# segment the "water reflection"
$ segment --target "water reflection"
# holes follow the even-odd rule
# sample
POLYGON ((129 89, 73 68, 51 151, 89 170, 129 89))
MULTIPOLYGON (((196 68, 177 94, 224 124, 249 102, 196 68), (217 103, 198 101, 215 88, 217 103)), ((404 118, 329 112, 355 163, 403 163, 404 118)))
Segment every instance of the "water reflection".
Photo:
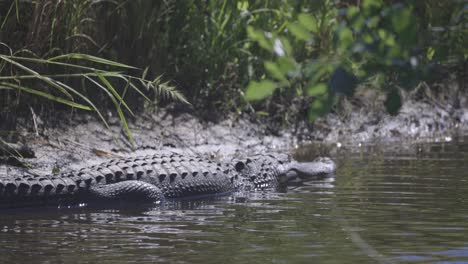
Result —
POLYGON ((0 245, 1 263, 49 263, 74 262, 127 263, 131 262, 150 263, 313 263, 395 263, 459 263, 468 262, 468 186, 466 177, 468 148, 464 142, 423 146, 424 150, 401 153, 368 150, 358 153, 338 153, 336 157, 339 164, 338 176, 295 186, 286 193, 260 193, 236 195, 191 201, 168 202, 162 206, 104 209, 88 208, 61 210, 10 211, 0 213, 0 245))

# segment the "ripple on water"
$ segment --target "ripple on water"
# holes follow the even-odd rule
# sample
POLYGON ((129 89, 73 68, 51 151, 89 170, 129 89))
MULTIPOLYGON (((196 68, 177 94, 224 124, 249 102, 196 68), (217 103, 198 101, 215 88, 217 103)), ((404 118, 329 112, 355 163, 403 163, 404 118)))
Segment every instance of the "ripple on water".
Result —
POLYGON ((0 213, 0 253, 2 263, 43 263, 82 262, 97 263, 292 263, 340 263, 413 262, 457 263, 468 262, 468 178, 467 147, 449 147, 427 147, 424 153, 406 154, 378 152, 372 153, 349 154, 335 157, 339 165, 338 177, 309 182, 290 188, 289 193, 267 193, 241 194, 202 200, 173 202, 152 208, 119 208, 108 210, 87 208, 60 210, 10 211, 0 213))

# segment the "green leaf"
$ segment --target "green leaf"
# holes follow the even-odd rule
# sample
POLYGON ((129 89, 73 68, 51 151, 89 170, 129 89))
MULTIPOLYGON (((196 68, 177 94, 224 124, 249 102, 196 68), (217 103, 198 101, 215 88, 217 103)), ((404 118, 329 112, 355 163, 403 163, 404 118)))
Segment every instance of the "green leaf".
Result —
POLYGON ((378 31, 378 35, 384 44, 391 47, 394 46, 395 46, 395 37, 392 33, 387 31, 383 29, 379 29, 378 31))
POLYGON ((368 9, 373 7, 377 8, 381 7, 383 3, 382 0, 364 0, 363 3, 363 5, 364 9, 368 9))
POLYGON ((279 38, 282 44, 283 48, 286 53, 286 55, 292 56, 293 54, 293 49, 291 44, 289 40, 288 39, 288 38, 282 36, 282 37, 279 38))
POLYGON ((435 53, 435 50, 432 46, 427 49, 426 57, 430 62, 433 58, 435 53))
POLYGON ((270 61, 265 61, 264 64, 265 68, 269 74, 277 80, 287 82, 287 80, 285 76, 286 73, 282 72, 278 64, 274 62, 270 61))
POLYGON ((251 81, 246 91, 245 98, 250 101, 251 100, 260 100, 265 98, 273 93, 275 89, 279 88, 279 84, 269 80, 264 80, 259 82, 253 81, 251 81))
POLYGON ((297 38, 300 40, 304 40, 305 41, 309 40, 311 36, 307 28, 300 24, 292 23, 287 26, 287 27, 290 32, 297 38))
POLYGON ((352 19, 353 18, 357 15, 359 14, 359 10, 358 7, 354 6, 351 6, 347 8, 347 10, 346 14, 348 18, 348 19, 352 19))
POLYGON ((376 28, 378 25, 380 21, 380 17, 379 16, 376 16, 372 17, 368 19, 367 18, 367 23, 366 23, 369 28, 376 28))
POLYGON ((265 35, 263 31, 259 30, 256 29, 251 26, 248 26, 247 29, 248 36, 253 40, 257 42, 260 46, 261 47, 271 52, 273 51, 273 45, 271 41, 265 37, 265 35))
POLYGON ((307 89, 307 94, 310 96, 317 96, 326 94, 328 90, 328 86, 324 83, 317 83, 319 84, 314 84, 310 85, 307 89))
POLYGON ((353 42, 353 33, 350 29, 346 27, 342 27, 339 31, 338 33, 339 37, 339 47, 343 50, 347 49, 353 42))
POLYGON ((406 8, 402 9, 399 9, 392 13, 392 17, 391 18, 393 27, 397 33, 401 33, 408 28, 409 24, 410 25, 412 13, 410 9, 406 8))
POLYGON ((283 56, 284 57, 279 57, 277 63, 282 74, 286 76, 287 74, 292 72, 296 70, 296 65, 295 61, 291 58, 283 56))
POLYGON ((298 16, 298 20, 302 26, 303 26, 309 30, 310 32, 314 32, 314 33, 318 31, 318 24, 316 19, 313 15, 304 13, 303 13, 298 16))
POLYGON ((248 1, 238 1, 237 4, 237 9, 240 10, 247 10, 249 6, 249 5, 248 1))
POLYGON ((308 110, 308 113, 309 121, 313 122, 314 121, 319 117, 323 115, 326 111, 327 107, 326 106, 326 99, 321 97, 318 97, 313 101, 308 110))
POLYGON ((52 174, 59 174, 60 173, 60 169, 56 164, 52 169, 52 174))
POLYGON ((258 115, 265 116, 269 116, 269 113, 265 111, 257 111, 256 114, 258 115))

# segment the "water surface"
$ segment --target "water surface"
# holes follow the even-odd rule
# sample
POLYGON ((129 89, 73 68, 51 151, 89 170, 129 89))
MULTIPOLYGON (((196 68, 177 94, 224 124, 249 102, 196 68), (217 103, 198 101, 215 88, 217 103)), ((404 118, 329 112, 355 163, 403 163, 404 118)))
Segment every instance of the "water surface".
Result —
POLYGON ((195 201, 170 202, 162 206, 107 209, 108 210, 87 208, 59 210, 0 211, 0 263, 238 263, 468 263, 468 142, 459 142, 414 146, 409 150, 398 153, 385 151, 380 148, 367 148, 360 151, 339 153, 334 158, 340 166, 336 177, 307 183, 290 189, 287 193, 255 193, 251 195, 235 195, 195 201))

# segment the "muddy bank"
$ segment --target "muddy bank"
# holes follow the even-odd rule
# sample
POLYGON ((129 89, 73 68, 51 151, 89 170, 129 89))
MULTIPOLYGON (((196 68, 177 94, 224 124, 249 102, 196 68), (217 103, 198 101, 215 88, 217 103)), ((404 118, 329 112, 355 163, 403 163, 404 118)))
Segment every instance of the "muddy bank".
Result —
MULTIPOLYGON (((27 167, 40 174, 54 172, 96 164, 111 158, 145 154, 157 151, 177 150, 186 153, 197 154, 221 159, 237 155, 243 155, 268 151, 296 152, 300 156, 304 156, 299 146, 314 144, 312 148, 307 148, 307 157, 322 155, 331 155, 344 151, 352 151, 375 146, 385 149, 418 151, 422 148, 414 143, 453 141, 468 134, 468 93, 464 83, 454 81, 435 88, 422 86, 410 93, 403 94, 404 101, 398 115, 390 116, 383 107, 383 97, 371 91, 359 91, 355 101, 345 101, 341 111, 337 111, 317 121, 312 128, 304 125, 301 130, 286 129, 273 136, 264 125, 247 121, 247 118, 231 118, 219 123, 214 123, 202 121, 187 113, 175 115, 163 110, 153 113, 143 113, 129 123, 135 142, 134 146, 131 145, 120 124, 119 119, 108 114, 110 129, 105 128, 103 124, 93 116, 68 113, 60 113, 52 120, 43 121, 39 115, 19 117, 17 121, 17 128, 10 140, 23 149, 25 144, 34 154, 34 158, 19 159, 27 167)), ((17 173, 19 163, 15 160, 1 159, 0 173, 17 173)))
POLYGON ((402 105, 397 115, 393 116, 387 113, 384 107, 385 96, 377 93, 373 90, 361 89, 357 94, 354 99, 343 102, 341 111, 330 114, 316 122, 314 130, 309 135, 311 140, 315 140, 349 145, 390 144, 398 142, 405 144, 427 142, 436 142, 449 141, 467 134, 468 128, 468 90, 466 86, 466 82, 454 79, 431 87, 423 84, 409 93, 401 88, 402 105))
MULTIPOLYGON (((155 113, 143 113, 129 124, 134 138, 134 147, 130 143, 121 126, 118 117, 109 117, 110 130, 94 117, 86 115, 73 115, 65 113, 54 121, 42 122, 38 115, 34 121, 29 117, 23 117, 18 123, 18 129, 14 132, 17 146, 21 148, 25 146, 34 152, 34 157, 22 159, 26 166, 39 174, 61 171, 67 169, 93 165, 112 158, 166 151, 176 151, 222 159, 238 155, 244 155, 266 151, 277 150, 287 151, 299 143, 294 136, 287 132, 282 132, 280 136, 267 135, 263 127, 244 120, 227 120, 217 124, 203 122, 188 114, 173 116, 162 110, 155 113)), ((4 164, 0 164, 0 173, 14 173, 19 169, 8 165, 18 165, 14 162, 2 160, 4 164)))

